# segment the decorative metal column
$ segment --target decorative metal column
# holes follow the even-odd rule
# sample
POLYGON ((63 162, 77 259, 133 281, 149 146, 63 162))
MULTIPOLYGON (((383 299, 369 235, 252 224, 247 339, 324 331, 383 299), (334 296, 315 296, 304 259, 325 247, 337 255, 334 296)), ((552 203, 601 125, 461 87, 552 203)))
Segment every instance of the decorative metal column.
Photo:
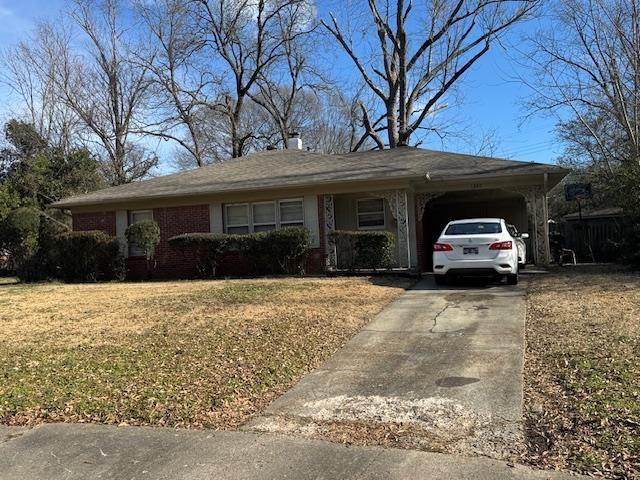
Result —
POLYGON ((546 195, 545 190, 543 186, 537 185, 538 186, 515 187, 510 187, 509 190, 523 195, 526 203, 529 226, 534 230, 530 233, 532 242, 534 262, 539 265, 546 265, 550 263, 550 251, 548 229, 548 217, 546 195))
POLYGON ((410 268, 410 262, 409 222, 408 213, 407 190, 392 190, 394 191, 373 192, 372 195, 385 199, 388 204, 393 217, 396 221, 397 227, 398 267, 403 268, 410 268))
POLYGON ((337 254, 335 245, 332 245, 329 240, 329 232, 335 230, 335 218, 334 199, 333 195, 324 194, 324 207, 325 229, 324 235, 325 249, 327 256, 326 261, 327 263, 326 267, 330 270, 335 270, 337 267, 337 254))

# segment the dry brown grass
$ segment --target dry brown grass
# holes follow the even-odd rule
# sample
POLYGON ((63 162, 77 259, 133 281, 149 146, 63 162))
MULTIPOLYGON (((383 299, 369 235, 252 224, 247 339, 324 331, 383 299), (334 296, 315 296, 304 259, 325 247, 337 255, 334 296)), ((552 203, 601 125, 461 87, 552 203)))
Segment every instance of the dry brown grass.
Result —
POLYGON ((69 421, 222 428, 238 426, 335 351, 384 306, 399 295, 410 282, 396 279, 288 279, 95 284, 89 285, 40 284, 36 285, 0 284, 0 421, 10 424, 30 424, 49 421, 69 421))
POLYGON ((527 346, 525 368, 525 410, 529 451, 525 460, 540 467, 568 469, 611 478, 639 479, 640 473, 640 276, 614 269, 592 268, 575 269, 567 268, 532 280, 528 299, 527 346))

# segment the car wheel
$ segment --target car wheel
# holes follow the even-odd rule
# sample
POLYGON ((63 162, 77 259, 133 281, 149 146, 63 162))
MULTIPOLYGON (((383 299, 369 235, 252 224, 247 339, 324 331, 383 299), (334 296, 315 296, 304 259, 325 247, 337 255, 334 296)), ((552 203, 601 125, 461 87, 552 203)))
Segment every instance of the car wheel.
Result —
POLYGON ((526 268, 526 264, 524 263, 519 263, 519 270, 524 270, 526 268))
POLYGON ((434 277, 436 285, 445 285, 447 282, 446 276, 444 275, 434 275, 434 277))
POLYGON ((509 274, 505 277, 507 277, 507 284, 510 285, 517 285, 518 283, 518 275, 517 273, 515 274, 509 274))

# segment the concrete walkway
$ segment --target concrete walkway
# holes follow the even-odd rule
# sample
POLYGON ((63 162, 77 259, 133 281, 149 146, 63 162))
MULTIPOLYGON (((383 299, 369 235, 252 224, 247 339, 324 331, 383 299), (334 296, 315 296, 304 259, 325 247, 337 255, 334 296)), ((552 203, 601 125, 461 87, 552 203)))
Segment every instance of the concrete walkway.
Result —
POLYGON ((400 446, 462 454, 479 454, 506 459, 516 453, 519 445, 522 415, 522 380, 525 314, 525 289, 521 286, 491 285, 486 286, 437 288, 431 279, 425 279, 390 305, 323 366, 305 377, 292 389, 273 403, 262 417, 249 424, 249 430, 295 433, 313 436, 327 430, 327 421, 335 431, 335 422, 403 423, 412 426, 411 438, 400 439, 400 446))
POLYGON ((422 452, 365 447, 348 447, 328 442, 269 434, 257 434, 246 432, 204 432, 148 428, 53 424, 25 431, 13 430, 13 438, 6 439, 10 430, 0 430, 0 480, 72 480, 103 479, 126 480, 146 479, 153 480, 176 480, 313 479, 372 479, 389 480, 410 478, 436 480, 523 480, 570 479, 575 477, 561 473, 536 471, 520 466, 510 467, 504 463, 484 458, 465 458, 422 452))

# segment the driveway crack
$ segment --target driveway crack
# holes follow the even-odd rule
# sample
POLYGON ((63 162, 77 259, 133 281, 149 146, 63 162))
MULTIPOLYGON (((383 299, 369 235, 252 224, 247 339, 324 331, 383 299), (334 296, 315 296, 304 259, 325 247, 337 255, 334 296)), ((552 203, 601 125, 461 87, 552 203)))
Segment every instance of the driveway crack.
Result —
POLYGON ((434 316, 433 320, 433 324, 429 331, 431 333, 435 333, 433 330, 436 328, 438 319, 449 307, 451 305, 448 303, 434 316))

